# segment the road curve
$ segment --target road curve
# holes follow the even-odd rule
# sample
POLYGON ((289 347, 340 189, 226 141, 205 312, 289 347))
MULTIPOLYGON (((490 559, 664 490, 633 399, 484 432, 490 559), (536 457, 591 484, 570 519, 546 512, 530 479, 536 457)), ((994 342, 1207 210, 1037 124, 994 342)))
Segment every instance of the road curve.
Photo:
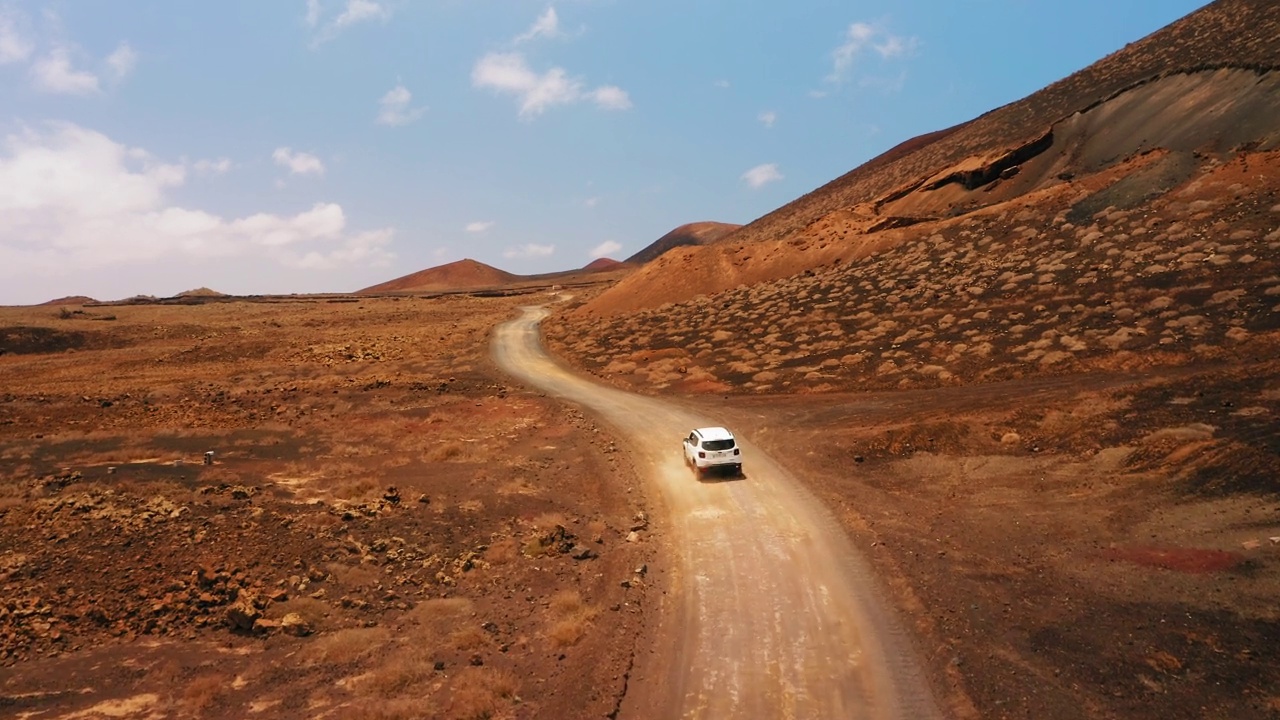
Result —
POLYGON ((632 693, 660 695, 645 704, 654 717, 707 718, 853 718, 919 720, 941 717, 908 637, 880 599, 872 572, 827 511, 784 469, 742 438, 745 480, 699 483, 683 462, 680 441, 692 427, 722 424, 664 401, 593 384, 558 365, 543 351, 537 326, 549 311, 532 307, 496 330, 492 351, 501 369, 532 386, 586 408, 625 435, 640 473, 660 492, 668 513, 671 545, 675 549, 674 602, 661 624, 659 644, 665 655, 645 677, 659 688, 632 688, 632 693))

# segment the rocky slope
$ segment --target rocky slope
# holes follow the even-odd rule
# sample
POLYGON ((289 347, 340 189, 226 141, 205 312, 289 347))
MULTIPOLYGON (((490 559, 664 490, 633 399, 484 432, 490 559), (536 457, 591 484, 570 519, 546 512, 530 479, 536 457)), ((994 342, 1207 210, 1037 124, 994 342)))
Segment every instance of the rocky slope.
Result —
POLYGON ((647 263, 675 248, 681 247, 710 245, 721 240, 742 226, 731 224, 712 222, 698 222, 683 225, 672 230, 627 259, 627 263, 640 264, 647 263))
POLYGON ((890 230, 945 220, 1020 199, 1030 206, 1070 196, 1072 222, 1108 207, 1131 211, 1185 183, 1208 162, 1222 162, 1240 154, 1280 148, 1280 59, 1280 10, 1272 3, 1243 0, 1222 0, 1023 100, 991 112, 968 123, 905 143, 821 188, 745 226, 714 246, 670 252, 585 307, 584 314, 599 316, 630 312, 749 284, 795 275, 835 259, 858 260, 899 242, 928 237, 930 229, 895 234, 890 230))

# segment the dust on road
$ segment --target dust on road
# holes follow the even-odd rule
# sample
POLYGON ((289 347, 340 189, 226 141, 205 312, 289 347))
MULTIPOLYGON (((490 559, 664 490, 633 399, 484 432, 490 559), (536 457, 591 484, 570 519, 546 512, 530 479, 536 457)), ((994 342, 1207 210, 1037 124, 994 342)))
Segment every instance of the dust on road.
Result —
POLYGON ((634 395, 585 381, 552 361, 542 349, 537 324, 549 314, 544 308, 525 308, 520 317, 497 328, 492 349, 499 366, 522 381, 590 409, 626 437, 640 473, 661 493, 675 567, 669 601, 651 646, 657 650, 639 661, 621 714, 628 717, 923 718, 940 717, 912 643, 883 601, 867 565, 825 509, 791 475, 743 438, 745 480, 701 483, 683 463, 679 440, 692 428, 720 423, 661 400, 634 395))

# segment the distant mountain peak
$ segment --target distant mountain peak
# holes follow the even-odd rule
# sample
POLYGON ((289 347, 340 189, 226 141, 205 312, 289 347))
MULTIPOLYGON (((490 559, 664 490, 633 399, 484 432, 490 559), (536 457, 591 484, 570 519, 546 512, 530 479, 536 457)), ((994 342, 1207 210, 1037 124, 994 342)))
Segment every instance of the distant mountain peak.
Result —
POLYGON ((521 278, 521 276, 506 272, 472 259, 466 258, 406 275, 359 291, 361 293, 444 291, 453 291, 489 288, 508 284, 521 278))

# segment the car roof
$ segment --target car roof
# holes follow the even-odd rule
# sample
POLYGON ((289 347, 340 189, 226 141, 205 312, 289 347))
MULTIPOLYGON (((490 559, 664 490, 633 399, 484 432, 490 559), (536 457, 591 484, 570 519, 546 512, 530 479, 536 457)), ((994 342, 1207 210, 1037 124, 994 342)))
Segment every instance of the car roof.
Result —
POLYGON ((696 428, 695 432, 705 440, 715 440, 734 439, 733 434, 725 428, 721 427, 696 428))

